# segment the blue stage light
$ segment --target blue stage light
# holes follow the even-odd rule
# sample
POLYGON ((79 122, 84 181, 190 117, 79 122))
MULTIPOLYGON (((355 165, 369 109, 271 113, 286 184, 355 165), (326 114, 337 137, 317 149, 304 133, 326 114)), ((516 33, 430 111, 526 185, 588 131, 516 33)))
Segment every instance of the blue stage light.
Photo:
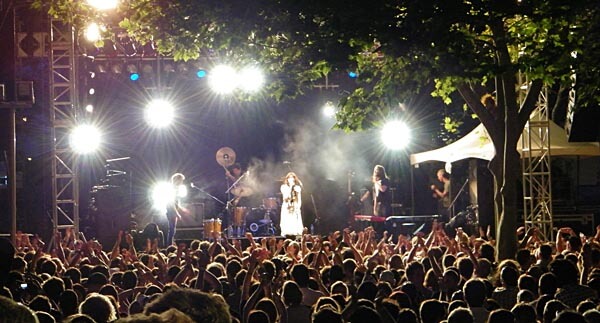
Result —
POLYGON ((358 74, 356 72, 352 71, 350 71, 349 73, 348 71, 348 76, 351 78, 357 78, 358 74))
POLYGON ((205 70, 201 69, 199 70, 198 70, 196 74, 198 78, 202 78, 206 77, 207 73, 205 70))
POLYGON ((140 77, 141 76, 137 73, 131 73, 130 76, 130 80, 133 81, 137 81, 140 77))

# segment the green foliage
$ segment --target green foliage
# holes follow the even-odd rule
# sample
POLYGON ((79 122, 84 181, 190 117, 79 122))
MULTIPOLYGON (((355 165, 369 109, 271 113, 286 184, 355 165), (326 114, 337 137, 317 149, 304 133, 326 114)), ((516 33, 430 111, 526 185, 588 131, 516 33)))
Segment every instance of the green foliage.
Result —
MULTIPOLYGON (((491 81, 506 71, 521 71, 530 79, 543 79, 548 85, 558 82, 568 84, 572 66, 580 73, 597 75, 598 25, 598 1, 573 1, 559 0, 522 1, 406 0, 399 1, 379 0, 370 1, 310 0, 299 2, 275 0, 233 0, 229 1, 205 0, 127 0, 112 15, 117 15, 118 26, 142 43, 153 41, 160 53, 182 60, 210 57, 231 62, 257 62, 266 67, 275 80, 268 90, 273 99, 280 100, 302 93, 314 81, 333 71, 351 68, 359 73, 358 88, 342 101, 337 126, 346 130, 358 130, 375 126, 398 102, 406 102, 430 83, 435 85, 431 95, 438 98, 450 105, 457 86, 466 82, 479 84, 491 81), (498 57, 505 49, 510 55, 510 64, 501 63, 498 57), (576 60, 570 55, 573 51, 579 52, 576 60)), ((34 6, 80 27, 89 19, 115 20, 104 13, 96 12, 80 0, 34 0, 34 6)), ((600 99, 596 87, 587 86, 581 89, 584 98, 591 102, 600 99)))

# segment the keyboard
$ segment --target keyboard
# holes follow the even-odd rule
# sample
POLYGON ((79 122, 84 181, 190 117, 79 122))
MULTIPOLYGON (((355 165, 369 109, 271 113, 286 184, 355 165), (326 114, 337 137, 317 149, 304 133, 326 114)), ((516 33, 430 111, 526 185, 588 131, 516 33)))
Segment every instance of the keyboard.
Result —
POLYGON ((386 220, 386 218, 385 217, 366 215, 355 215, 354 217, 354 221, 371 222, 385 222, 386 220))
POLYGON ((398 222, 402 223, 407 222, 417 222, 430 221, 432 220, 441 218, 441 216, 436 214, 434 215, 425 215, 403 216, 391 216, 385 219, 386 222, 398 222))

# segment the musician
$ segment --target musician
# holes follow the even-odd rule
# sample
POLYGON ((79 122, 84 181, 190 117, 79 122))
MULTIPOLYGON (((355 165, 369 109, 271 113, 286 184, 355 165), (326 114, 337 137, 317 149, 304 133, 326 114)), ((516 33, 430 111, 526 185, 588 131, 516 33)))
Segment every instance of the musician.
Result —
POLYGON ((228 179, 233 183, 237 181, 241 176, 242 174, 242 169, 240 164, 238 163, 234 163, 234 164, 227 168, 225 174, 228 179))
POLYGON ((176 173, 171 176, 171 183, 173 191, 172 196, 166 208, 166 215, 168 222, 168 231, 166 243, 167 246, 174 244, 174 238, 176 230, 176 226, 179 219, 184 215, 188 214, 188 210, 182 207, 181 204, 179 193, 180 188, 183 184, 185 179, 184 175, 180 173, 176 173))
POLYGON ((376 216, 389 217, 392 213, 392 206, 391 208, 392 199, 390 187, 390 182, 384 167, 381 165, 376 165, 373 170, 372 181, 373 186, 372 191, 368 191, 361 197, 360 201, 363 202, 371 195, 373 199, 373 214, 376 216))
POLYGON ((451 183, 449 175, 444 169, 439 169, 436 174, 437 180, 443 184, 443 190, 440 190, 437 185, 431 185, 431 189, 433 192, 433 197, 438 200, 438 212, 442 217, 442 222, 448 222, 450 214, 451 200, 450 190, 451 188, 451 183))
POLYGON ((291 235, 301 235, 304 227, 302 221, 301 210, 302 198, 301 200, 302 187, 302 183, 298 177, 294 172, 289 172, 285 177, 279 191, 282 193, 283 203, 281 209, 280 223, 281 233, 282 236, 291 235))

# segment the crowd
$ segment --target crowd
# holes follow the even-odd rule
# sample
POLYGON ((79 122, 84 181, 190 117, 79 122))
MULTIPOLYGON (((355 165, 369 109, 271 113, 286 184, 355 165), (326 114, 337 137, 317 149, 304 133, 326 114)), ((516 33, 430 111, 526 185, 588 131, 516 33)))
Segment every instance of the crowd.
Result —
POLYGON ((0 241, 0 322, 234 322, 251 323, 354 322, 453 323, 600 322, 598 295, 600 291, 600 225, 593 236, 578 234, 569 228, 559 228, 555 242, 543 241, 535 228, 518 231, 520 246, 514 260, 495 261, 494 239, 483 231, 470 236, 460 230, 448 233, 435 220, 430 233, 412 237, 378 234, 370 227, 360 231, 345 230, 325 236, 303 234, 295 239, 255 238, 249 233, 244 239, 228 240, 217 233, 208 241, 193 240, 189 245, 182 243, 161 248, 156 238, 136 247, 134 232, 121 232, 110 250, 69 230, 56 236, 46 246, 39 238, 19 233, 14 246, 6 240, 0 241))

